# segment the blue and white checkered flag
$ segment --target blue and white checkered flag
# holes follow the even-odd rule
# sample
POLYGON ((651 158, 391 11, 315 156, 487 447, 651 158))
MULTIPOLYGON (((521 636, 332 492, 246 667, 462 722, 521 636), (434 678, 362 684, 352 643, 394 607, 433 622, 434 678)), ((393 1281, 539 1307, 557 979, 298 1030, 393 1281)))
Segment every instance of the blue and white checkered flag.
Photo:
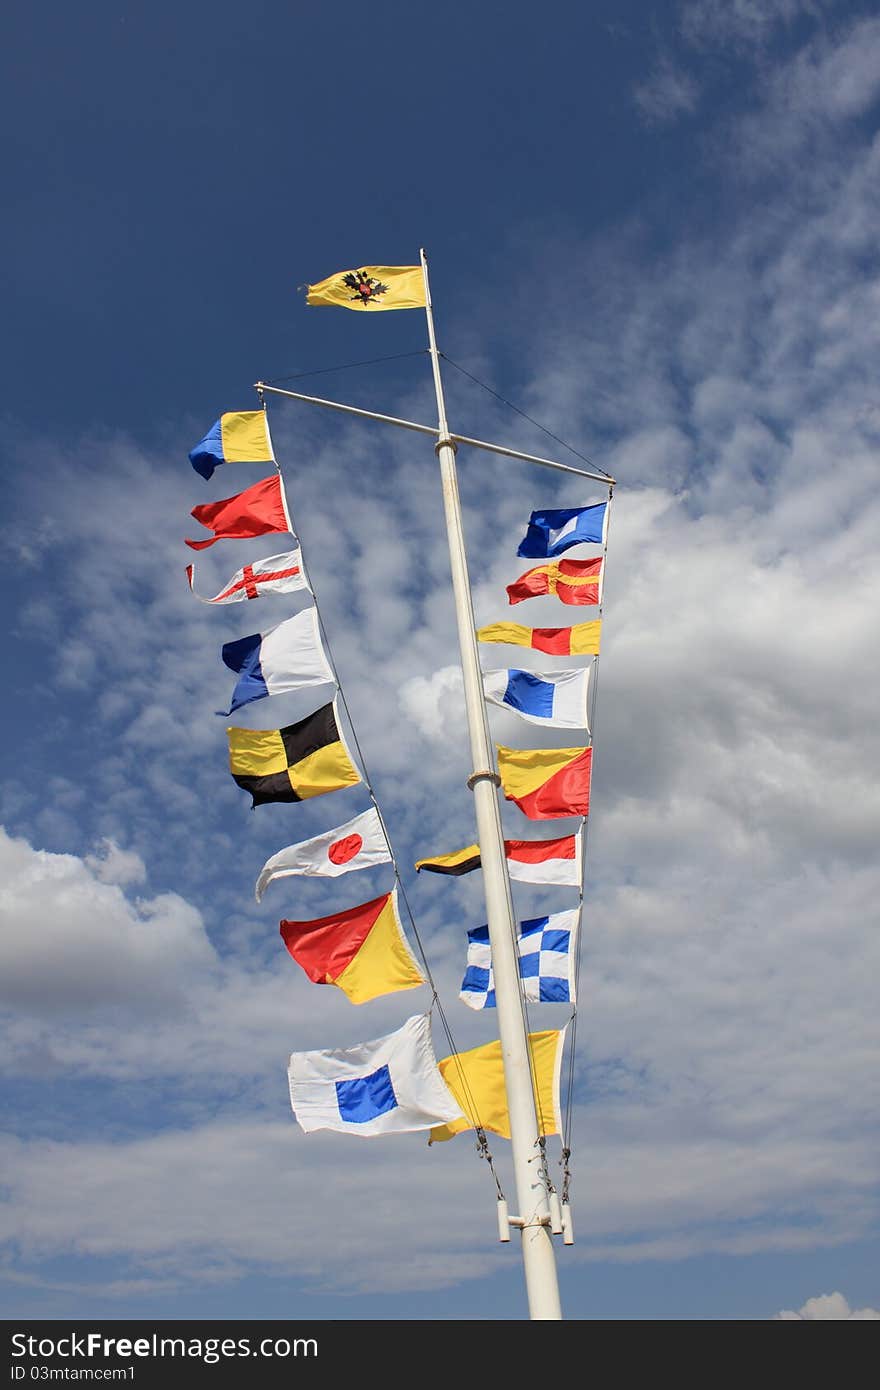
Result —
MULTIPOLYGON (((518 935, 519 969, 525 999, 529 1002, 575 1002, 574 964, 574 951, 579 915, 578 908, 520 922, 518 935)), ((496 1006, 488 927, 484 925, 468 931, 467 967, 460 991, 460 998, 470 1007, 476 1009, 496 1006)))

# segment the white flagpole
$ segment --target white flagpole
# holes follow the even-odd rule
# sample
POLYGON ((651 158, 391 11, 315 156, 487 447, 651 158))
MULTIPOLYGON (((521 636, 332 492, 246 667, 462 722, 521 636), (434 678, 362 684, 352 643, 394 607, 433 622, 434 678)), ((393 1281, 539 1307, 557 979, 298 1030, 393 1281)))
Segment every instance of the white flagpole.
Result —
POLYGON ((562 1316, 554 1252, 551 1237, 549 1196, 542 1170, 538 1123, 532 1080, 515 942, 516 930, 497 791, 500 780, 495 770, 484 697, 465 549, 455 463, 456 446, 448 427, 434 326, 426 254, 419 250, 424 279, 429 344, 437 400, 439 435, 435 448, 440 466, 473 770, 467 784, 473 791, 495 985, 498 1021, 511 1130, 512 1151, 519 1217, 514 1223, 520 1228, 530 1319, 561 1320, 562 1316))

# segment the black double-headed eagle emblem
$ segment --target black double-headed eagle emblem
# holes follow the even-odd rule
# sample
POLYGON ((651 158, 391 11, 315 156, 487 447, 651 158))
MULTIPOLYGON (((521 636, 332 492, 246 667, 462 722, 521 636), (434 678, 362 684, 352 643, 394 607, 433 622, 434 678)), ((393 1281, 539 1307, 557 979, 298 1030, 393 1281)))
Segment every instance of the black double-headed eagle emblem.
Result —
POLYGON ((388 291, 389 287, 369 275, 363 269, 353 272, 349 272, 343 278, 343 282, 352 292, 349 299, 360 302, 364 307, 379 300, 388 291))

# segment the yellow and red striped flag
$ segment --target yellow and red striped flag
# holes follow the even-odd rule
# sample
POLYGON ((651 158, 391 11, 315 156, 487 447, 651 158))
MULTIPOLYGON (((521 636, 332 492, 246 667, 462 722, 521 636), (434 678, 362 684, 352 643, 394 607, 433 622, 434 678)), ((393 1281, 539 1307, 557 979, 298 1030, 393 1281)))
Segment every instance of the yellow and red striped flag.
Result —
POLYGON ((507 594, 511 605, 535 596, 554 595, 567 605, 598 605, 601 600, 601 588, 603 556, 583 560, 554 560, 528 570, 513 583, 507 586, 507 594))
POLYGON ((594 655, 599 653, 601 619, 562 628, 533 628, 514 622, 504 621, 484 626, 477 630, 477 639, 482 642, 502 643, 527 647, 552 655, 594 655))

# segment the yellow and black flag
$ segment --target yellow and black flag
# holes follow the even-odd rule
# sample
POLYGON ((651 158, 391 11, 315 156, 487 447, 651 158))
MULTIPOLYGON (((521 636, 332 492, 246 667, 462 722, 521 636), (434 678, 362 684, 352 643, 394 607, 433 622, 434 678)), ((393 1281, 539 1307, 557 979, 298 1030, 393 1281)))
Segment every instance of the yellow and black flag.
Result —
POLYGON ((280 730, 254 730, 238 727, 227 727, 231 773, 237 784, 252 794, 252 807, 269 802, 296 802, 359 783, 361 779, 338 728, 334 701, 330 702, 305 718, 280 730))
POLYGON ((310 305, 335 305, 352 309, 376 310, 404 309, 426 307, 424 280, 421 266, 368 266, 356 269, 340 271, 317 283, 308 285, 306 302, 310 305))
POLYGON ((417 861, 414 866, 418 872, 423 869, 438 873, 456 876, 460 876, 481 867, 481 852, 478 844, 472 844, 462 850, 446 855, 437 855, 417 861))

